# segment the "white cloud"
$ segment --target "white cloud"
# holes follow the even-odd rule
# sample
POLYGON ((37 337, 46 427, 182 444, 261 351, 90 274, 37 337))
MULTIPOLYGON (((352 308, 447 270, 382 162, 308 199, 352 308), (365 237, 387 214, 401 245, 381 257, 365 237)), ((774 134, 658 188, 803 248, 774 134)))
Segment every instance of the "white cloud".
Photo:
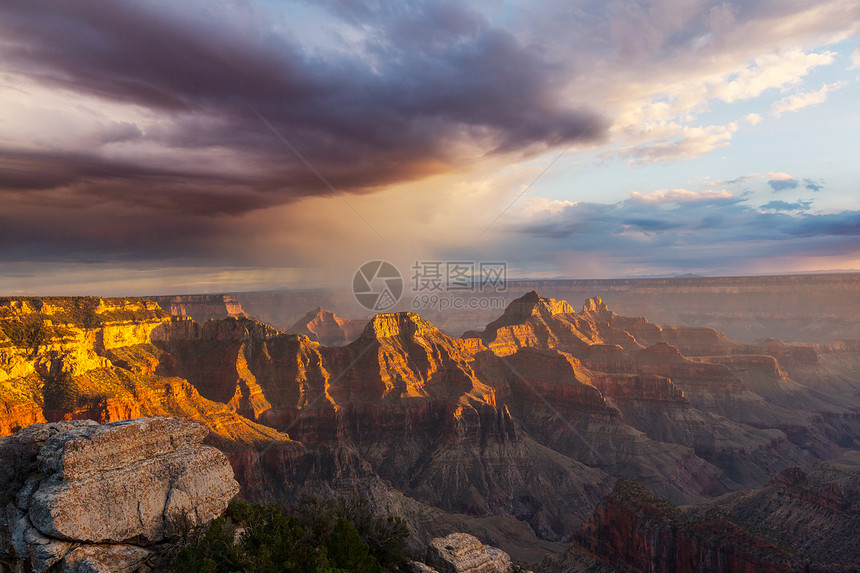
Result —
POLYGON ((752 174, 743 175, 730 180, 719 180, 708 183, 708 187, 712 189, 724 186, 738 185, 753 181, 760 179, 763 176, 757 172, 752 174))
POLYGON ((860 44, 855 49, 852 54, 852 65, 850 69, 860 68, 860 44))
MULTIPOLYGON (((696 158, 731 144, 732 136, 738 128, 738 124, 696 126, 699 114, 709 109, 711 102, 716 100, 731 103, 752 100, 761 96, 768 90, 784 90, 797 85, 815 68, 835 62, 835 52, 804 49, 776 50, 771 46, 761 45, 761 54, 751 57, 725 46, 708 47, 710 55, 691 62, 684 62, 685 56, 679 55, 678 65, 666 66, 658 58, 651 62, 639 62, 641 69, 601 67, 601 79, 589 79, 589 83, 600 82, 604 85, 592 85, 598 100, 608 102, 607 114, 614 120, 609 139, 611 147, 603 156, 619 155, 636 164, 667 162, 696 158)), ((759 113, 748 113, 742 118, 748 125, 756 125, 764 119, 759 113)), ((722 7, 715 17, 727 20, 732 11, 722 7)))
MULTIPOLYGON (((761 272, 757 267, 779 256, 789 261, 799 257, 828 257, 853 254, 851 230, 856 228, 858 211, 842 211, 826 214, 810 212, 811 202, 804 200, 770 200, 765 206, 718 196, 709 201, 686 189, 677 189, 639 195, 653 200, 629 199, 614 203, 581 202, 554 216, 542 216, 513 227, 493 245, 514 266, 525 265, 538 266, 546 260, 560 273, 565 269, 574 276, 583 276, 575 264, 567 266, 559 264, 559 257, 584 255, 597 258, 621 274, 633 274, 625 267, 634 266, 650 269, 672 267, 685 272, 700 268, 719 274, 745 269, 761 272)), ((778 270, 786 261, 772 267, 778 270)))
POLYGON ((733 134, 738 130, 737 124, 733 122, 726 125, 694 126, 686 126, 675 123, 653 126, 642 126, 642 131, 632 138, 643 142, 625 146, 617 151, 618 155, 626 158, 630 164, 641 164, 693 159, 716 149, 730 145, 733 134))
POLYGON ((565 208, 577 205, 577 202, 573 202, 564 200, 554 200, 542 197, 530 197, 522 200, 517 207, 516 214, 527 218, 539 215, 556 215, 562 212, 565 208))
POLYGON ((800 92, 786 97, 774 103, 771 107, 772 112, 775 117, 779 117, 784 113, 797 111, 804 108, 822 103, 826 101, 829 92, 839 89, 845 85, 845 82, 834 82, 836 83, 826 84, 818 90, 810 92, 800 92))
POLYGON ((740 100, 745 100, 757 97, 767 90, 796 84, 815 67, 832 64, 836 55, 832 52, 814 53, 806 53, 800 50, 793 50, 785 53, 776 52, 767 54, 755 59, 751 65, 741 70, 722 85, 715 86, 713 95, 728 103, 740 100))
POLYGON ((631 192, 631 198, 635 201, 655 205, 671 203, 691 203, 724 199, 732 199, 735 195, 726 189, 714 190, 714 189, 697 192, 681 188, 669 190, 658 190, 647 194, 643 194, 638 192, 631 192))
POLYGON ((775 192, 781 192, 783 191, 797 189, 799 182, 796 178, 784 172, 770 172, 770 178, 767 182, 771 189, 775 192))
POLYGON ((788 181, 796 179, 791 175, 785 172, 769 172, 768 175, 771 180, 784 181, 788 181))
MULTIPOLYGON (((542 7, 540 30, 555 32, 566 41, 529 37, 538 44, 549 43, 577 72, 565 93, 565 99, 586 104, 597 101, 613 123, 608 142, 620 156, 633 154, 634 162, 661 162, 695 157, 731 143, 731 130, 723 130, 718 138, 713 127, 696 128, 700 116, 716 102, 737 104, 799 88, 812 71, 835 64, 838 54, 828 46, 860 33, 860 4, 853 0, 825 0, 813 3, 767 3, 750 10, 734 2, 683 2, 664 0, 648 4, 647 9, 636 3, 620 10, 620 2, 603 3, 604 9, 569 9, 552 11, 566 2, 542 7), (708 131, 667 137, 662 133, 671 125, 708 131), (569 28, 571 14, 581 17, 581 24, 573 24, 578 39, 569 44, 570 30, 562 32, 562 23, 569 28)), ((744 125, 754 125, 764 119, 747 109, 740 113, 744 125)))

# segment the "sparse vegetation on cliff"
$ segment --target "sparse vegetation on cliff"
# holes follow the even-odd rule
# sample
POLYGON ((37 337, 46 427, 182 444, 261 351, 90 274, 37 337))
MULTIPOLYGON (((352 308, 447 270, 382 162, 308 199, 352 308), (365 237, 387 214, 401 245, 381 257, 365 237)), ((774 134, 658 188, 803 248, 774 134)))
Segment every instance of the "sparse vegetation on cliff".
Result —
POLYGON ((86 330, 97 328, 105 324, 142 321, 167 318, 169 314, 153 302, 138 298, 60 297, 0 297, 0 323, 5 327, 8 322, 21 321, 28 317, 36 317, 39 322, 47 320, 56 325, 65 325, 86 330))
POLYGON ((27 349, 34 350, 48 339, 48 330, 45 325, 43 317, 37 313, 33 313, 3 321, 0 325, 0 329, 13 345, 27 349))
POLYGON ((627 502, 643 511, 657 515, 669 521, 685 521, 685 517, 678 507, 655 495, 639 482, 626 478, 620 478, 615 484, 611 496, 623 502, 627 502))
POLYGON ((172 571, 179 573, 229 573, 237 571, 304 573, 380 573, 393 570, 407 560, 406 543, 408 532, 405 522, 398 518, 376 514, 365 499, 354 495, 336 500, 306 499, 292 515, 278 505, 261 506, 239 501, 232 502, 224 516, 214 521, 179 551, 172 562, 172 571))

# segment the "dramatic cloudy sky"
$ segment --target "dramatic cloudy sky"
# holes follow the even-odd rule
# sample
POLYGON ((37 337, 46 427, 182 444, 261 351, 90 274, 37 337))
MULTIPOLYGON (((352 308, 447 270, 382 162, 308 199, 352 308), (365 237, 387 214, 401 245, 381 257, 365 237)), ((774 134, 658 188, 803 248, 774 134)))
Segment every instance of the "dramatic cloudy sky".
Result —
POLYGON ((407 269, 413 260, 507 260, 511 276, 591 278, 678 274, 748 274, 860 268, 860 4, 855 0, 651 0, 319 1, 6 0, 0 4, 0 293, 129 294, 218 291, 347 284, 358 264, 383 258, 407 269))

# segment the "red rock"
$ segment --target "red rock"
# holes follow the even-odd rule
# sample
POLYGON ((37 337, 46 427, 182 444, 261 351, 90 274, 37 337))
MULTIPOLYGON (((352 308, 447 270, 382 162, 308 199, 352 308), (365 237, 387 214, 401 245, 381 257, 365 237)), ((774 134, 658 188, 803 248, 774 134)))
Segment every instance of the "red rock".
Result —
POLYGON ((199 322, 205 322, 211 319, 219 319, 246 316, 242 306, 235 296, 231 295, 179 295, 175 296, 161 296, 149 297, 149 299, 157 303, 171 314, 175 316, 189 317, 199 322))
MULTIPOLYGON (((806 563, 771 541, 757 536, 718 512, 712 512, 700 520, 691 520, 679 509, 656 497, 640 485, 629 480, 619 480, 612 493, 599 504, 593 515, 575 535, 576 545, 600 563, 627 571, 692 571, 709 570, 744 573, 780 573, 805 571, 806 563)), ((566 571, 565 559, 552 570, 566 571)), ((576 550, 569 554, 575 558, 576 550)))
POLYGON ((332 312, 317 307, 313 312, 312 310, 285 331, 307 336, 309 339, 327 346, 342 346, 351 342, 362 332, 367 324, 367 320, 350 320, 339 317, 332 312))

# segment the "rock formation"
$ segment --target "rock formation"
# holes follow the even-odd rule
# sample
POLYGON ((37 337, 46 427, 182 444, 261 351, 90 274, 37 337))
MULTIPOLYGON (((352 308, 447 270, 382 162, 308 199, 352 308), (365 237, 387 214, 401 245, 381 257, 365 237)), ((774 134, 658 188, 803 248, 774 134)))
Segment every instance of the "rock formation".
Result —
POLYGON ((496 548, 484 545, 474 536, 463 533, 453 533, 445 537, 434 539, 428 548, 425 563, 439 573, 507 573, 509 569, 511 560, 508 554, 496 548))
POLYGON ((209 431, 203 426, 172 418, 143 418, 100 425, 91 421, 58 422, 32 425, 11 436, 0 439, 0 506, 4 509, 0 521, 0 551, 39 572, 61 564, 64 571, 144 571, 158 556, 160 545, 219 516, 239 490, 227 458, 216 449, 201 444, 209 431))
POLYGON ((196 324, 192 321, 172 318, 154 303, 140 299, 55 298, 30 299, 0 299, 0 436, 37 422, 88 419, 104 422, 147 416, 178 416, 202 422, 212 430, 214 440, 254 444, 275 441, 289 441, 287 437, 237 414, 226 405, 206 400, 187 379, 160 375, 171 358, 153 344, 163 331, 177 332, 196 324))
POLYGON ((344 346, 353 340, 364 330, 367 320, 354 320, 344 319, 331 312, 318 307, 307 314, 286 330, 288 332, 306 336, 311 340, 327 346, 344 346))
POLYGON ((620 479, 611 493, 600 503, 592 516, 575 535, 573 545, 564 553, 543 563, 541 570, 547 573, 593 573, 612 570, 631 571, 700 571, 705 570, 728 571, 801 572, 856 571, 860 563, 860 552, 856 540, 860 532, 860 453, 852 452, 837 460, 815 464, 807 469, 795 468, 786 469, 758 491, 738 493, 694 506, 678 508, 656 497, 636 482, 620 479))
POLYGON ((211 319, 233 318, 247 316, 241 305, 234 295, 179 295, 175 296, 158 296, 147 297, 172 315, 177 316, 189 317, 199 322, 204 322, 211 319))

